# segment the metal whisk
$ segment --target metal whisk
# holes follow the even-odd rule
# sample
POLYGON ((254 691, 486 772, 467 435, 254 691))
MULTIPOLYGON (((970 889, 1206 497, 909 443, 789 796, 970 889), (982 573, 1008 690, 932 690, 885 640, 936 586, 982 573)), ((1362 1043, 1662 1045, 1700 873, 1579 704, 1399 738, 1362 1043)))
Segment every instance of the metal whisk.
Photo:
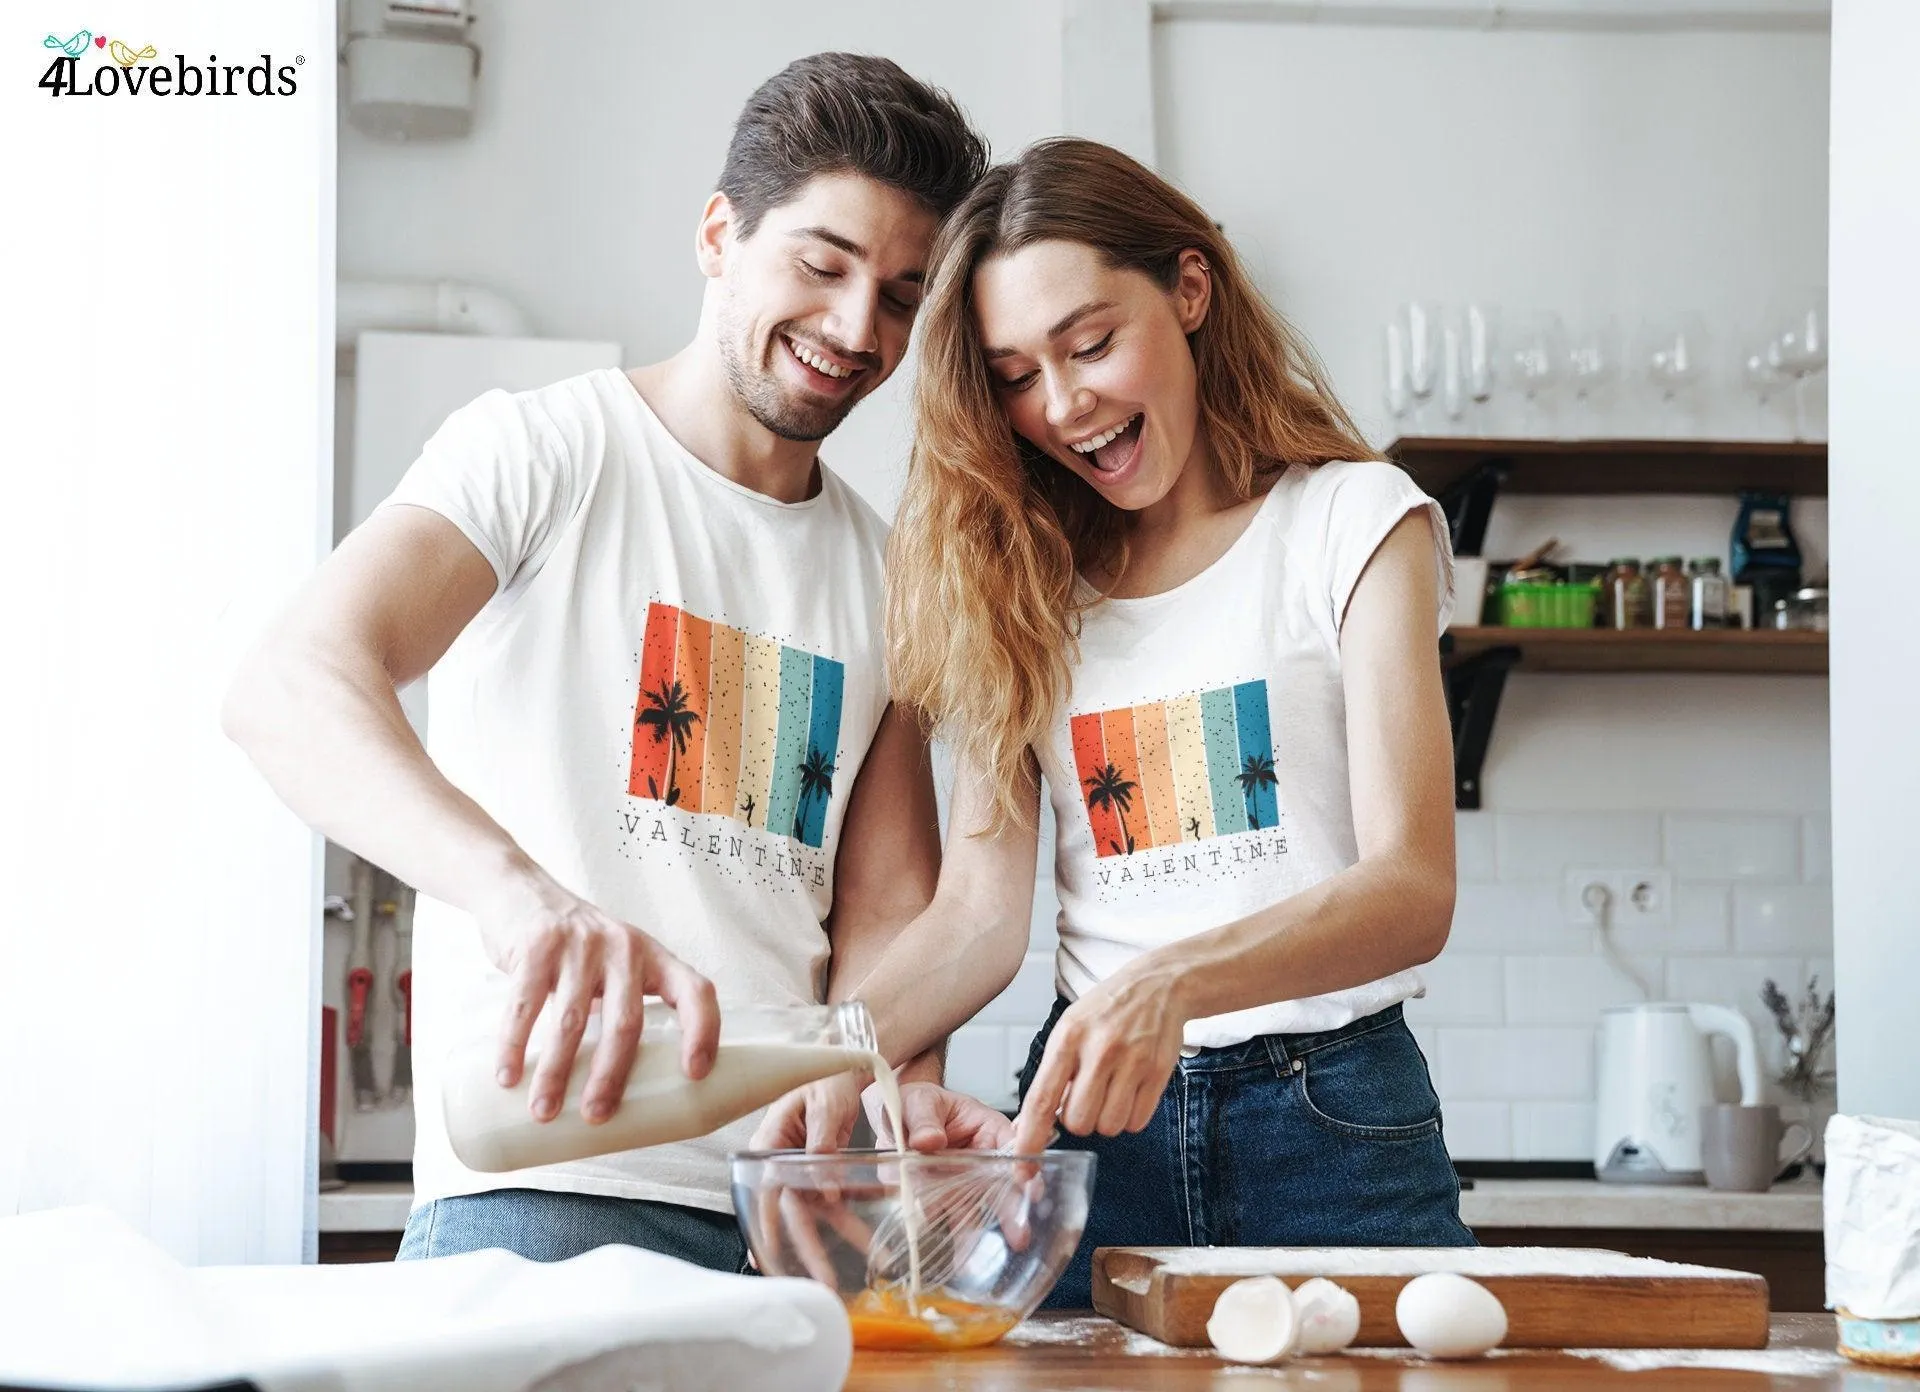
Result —
MULTIPOLYGON (((982 1170, 970 1165, 952 1174, 916 1177, 913 1172, 919 1165, 938 1164, 941 1156, 908 1156, 901 1159, 902 1191, 900 1203, 883 1215, 874 1228, 868 1250, 868 1285, 907 1283, 913 1273, 909 1231, 918 1245, 920 1287, 930 1290, 950 1283, 965 1266, 982 1239, 995 1229, 1010 1246, 1024 1246, 1031 1196, 1025 1187, 1038 1176, 1024 1177, 1015 1163, 997 1164, 982 1170)), ((991 1154, 1011 1156, 1004 1148, 991 1154)))

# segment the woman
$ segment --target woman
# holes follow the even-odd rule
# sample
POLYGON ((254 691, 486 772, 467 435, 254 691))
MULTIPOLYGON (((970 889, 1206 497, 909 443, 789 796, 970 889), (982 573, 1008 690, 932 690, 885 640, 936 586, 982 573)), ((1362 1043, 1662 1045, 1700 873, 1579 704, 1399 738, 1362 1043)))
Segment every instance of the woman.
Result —
POLYGON ((909 481, 889 553, 894 698, 920 708, 950 744, 960 770, 938 894, 856 991, 874 1010, 888 1054, 909 1057, 998 994, 1026 950, 1041 782, 1056 818, 1060 999, 1028 1053, 1013 1143, 1031 1153, 1063 1126, 1066 1146, 1099 1154, 1095 1201, 1084 1241, 1049 1304, 1089 1305, 1089 1253, 1099 1245, 1469 1245, 1435 1096, 1400 1007, 1447 938, 1455 892, 1450 741, 1434 642, 1451 601, 1451 560, 1440 510, 1362 440, 1302 342, 1260 299, 1219 230, 1192 201, 1125 155, 1088 141, 1051 140, 992 170, 947 220, 932 254, 909 481))

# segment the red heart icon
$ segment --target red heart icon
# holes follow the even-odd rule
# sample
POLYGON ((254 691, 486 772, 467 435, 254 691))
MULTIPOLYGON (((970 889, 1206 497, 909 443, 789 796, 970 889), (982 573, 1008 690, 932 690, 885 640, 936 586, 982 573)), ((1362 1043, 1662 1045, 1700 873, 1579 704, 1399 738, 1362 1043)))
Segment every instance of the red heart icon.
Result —
POLYGON ((97 48, 104 48, 107 42, 105 36, 96 36, 94 41, 97 48))

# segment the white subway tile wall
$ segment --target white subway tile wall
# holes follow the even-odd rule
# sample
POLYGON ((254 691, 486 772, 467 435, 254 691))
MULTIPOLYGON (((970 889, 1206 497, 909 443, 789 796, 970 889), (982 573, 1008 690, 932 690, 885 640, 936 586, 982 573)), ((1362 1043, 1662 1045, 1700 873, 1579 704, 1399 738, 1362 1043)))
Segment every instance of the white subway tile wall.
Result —
POLYGON ((1800 818, 1775 816, 1679 814, 1666 817, 1664 846, 1667 864, 1678 878, 1701 880, 1754 879, 1772 881, 1798 881, 1801 877, 1800 852, 1800 818))
POLYGON ((1480 1158, 1504 1160, 1512 1158, 1512 1116, 1509 1104, 1484 1102, 1462 1102, 1444 1108, 1444 1130, 1450 1150, 1456 1154, 1470 1154, 1480 1158))
MULTIPOLYGON (((1611 930, 1616 948, 1659 997, 1731 1004, 1753 1022, 1769 1072, 1780 1062, 1779 1038, 1758 993, 1768 977, 1797 997, 1812 974, 1831 982, 1830 830, 1827 816, 1633 812, 1464 812, 1457 815, 1458 891, 1453 932, 1444 954, 1425 970, 1429 994, 1406 1009, 1442 1100, 1450 1151, 1462 1160, 1589 1160, 1592 1144, 1596 1030, 1600 1009, 1641 999, 1640 988, 1605 955, 1597 929, 1571 921, 1564 883, 1570 869, 1602 866, 1618 873, 1665 868, 1673 883, 1665 923, 1636 923, 1632 912, 1616 906, 1611 930)), ((953 1037, 948 1080, 991 1102, 1012 1106, 1015 1073, 1054 999, 1052 961, 1055 942, 1051 836, 1043 838, 1029 957, 1008 991, 953 1037)), ((1719 1059, 1725 1087, 1731 1084, 1731 1054, 1719 1059)))

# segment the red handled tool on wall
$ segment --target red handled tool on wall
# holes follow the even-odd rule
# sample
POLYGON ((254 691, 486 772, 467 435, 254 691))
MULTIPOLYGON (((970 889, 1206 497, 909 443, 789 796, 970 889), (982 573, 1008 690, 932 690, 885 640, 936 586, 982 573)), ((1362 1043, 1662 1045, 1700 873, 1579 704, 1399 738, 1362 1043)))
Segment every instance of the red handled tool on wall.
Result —
POLYGON ((351 866, 351 892, 353 937, 347 979, 348 1006, 346 1036, 355 1106, 357 1110, 372 1110, 379 1104, 367 1018, 369 998, 373 982, 371 936, 374 905, 373 866, 356 857, 351 866))
POLYGON ((395 935, 394 984, 399 1006, 397 1036, 389 1098, 394 1104, 404 1104, 411 1096, 411 954, 412 920, 415 897, 412 888, 396 883, 393 898, 394 908, 392 920, 395 935))

